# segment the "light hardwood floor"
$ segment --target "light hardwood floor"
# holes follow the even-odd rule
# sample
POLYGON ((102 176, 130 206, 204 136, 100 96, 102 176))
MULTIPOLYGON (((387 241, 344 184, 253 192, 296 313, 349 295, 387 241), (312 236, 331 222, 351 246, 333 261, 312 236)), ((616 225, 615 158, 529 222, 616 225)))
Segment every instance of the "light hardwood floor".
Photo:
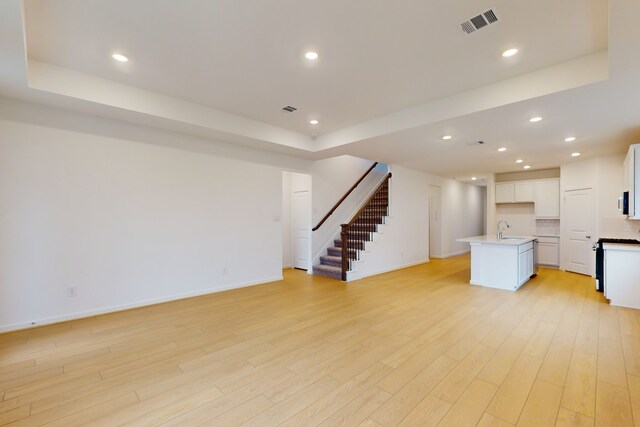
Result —
POLYGON ((640 425, 640 312, 612 307, 593 288, 593 279, 548 269, 515 293, 469 286, 469 257, 461 256, 345 284, 288 270, 283 281, 23 331, 0 335, 0 424, 28 426, 204 425, 297 426, 329 425, 364 426, 548 426, 621 426, 640 425))

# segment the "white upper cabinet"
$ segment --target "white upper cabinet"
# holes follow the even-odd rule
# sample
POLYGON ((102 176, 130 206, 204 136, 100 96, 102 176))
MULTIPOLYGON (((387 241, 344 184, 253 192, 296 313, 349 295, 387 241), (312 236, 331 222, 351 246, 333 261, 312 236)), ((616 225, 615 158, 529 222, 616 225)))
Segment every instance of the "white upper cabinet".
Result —
MULTIPOLYGON (((532 181, 524 181, 504 183, 497 183, 495 187, 496 191, 495 196, 495 204, 512 203, 537 203, 536 184, 539 181, 530 180, 532 181)), ((557 205, 559 206, 559 180, 551 180, 556 182, 558 187, 556 191, 556 195, 558 199, 557 205)), ((559 217, 559 210, 558 213, 554 215, 543 215, 546 217, 559 217)))
POLYGON ((635 151, 633 146, 631 146, 628 152, 624 162, 624 191, 629 191, 630 193, 633 188, 634 174, 634 163, 635 151))
POLYGON ((543 219, 554 219, 560 217, 560 182, 556 179, 548 180, 535 181, 535 198, 534 203, 535 217, 543 219))
POLYGON ((534 203, 534 186, 533 182, 529 181, 530 182, 518 182, 514 184, 514 203, 534 203))
POLYGON ((496 186, 496 203, 513 203, 515 194, 514 183, 497 183, 496 186))
POLYGON ((624 163, 625 183, 624 191, 629 191, 629 219, 633 219, 640 220, 640 144, 635 144, 630 147, 624 163))
POLYGON ((534 203, 534 186, 532 182, 518 182, 516 183, 500 183, 496 184, 496 203, 534 203))

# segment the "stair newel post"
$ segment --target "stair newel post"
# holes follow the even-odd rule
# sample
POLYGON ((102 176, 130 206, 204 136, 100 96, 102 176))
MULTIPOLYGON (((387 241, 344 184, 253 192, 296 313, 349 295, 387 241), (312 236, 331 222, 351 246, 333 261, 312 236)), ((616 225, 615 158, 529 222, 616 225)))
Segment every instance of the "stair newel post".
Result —
POLYGON ((349 268, 349 254, 348 249, 349 241, 348 237, 349 237, 349 224, 341 224, 341 234, 342 264, 342 268, 341 277, 342 281, 347 281, 347 272, 349 268))

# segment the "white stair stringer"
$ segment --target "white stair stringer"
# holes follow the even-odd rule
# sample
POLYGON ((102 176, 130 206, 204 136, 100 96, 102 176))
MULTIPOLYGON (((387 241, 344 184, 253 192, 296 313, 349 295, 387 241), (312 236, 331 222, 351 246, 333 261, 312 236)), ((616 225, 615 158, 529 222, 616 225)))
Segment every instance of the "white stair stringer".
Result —
POLYGON ((373 233, 372 240, 365 242, 365 249, 360 251, 358 260, 351 261, 351 270, 347 272, 347 282, 357 280, 363 277, 360 270, 367 261, 368 255, 375 251, 377 246, 385 239, 385 232, 388 232, 389 223, 391 219, 390 215, 389 216, 384 217, 384 223, 377 226, 377 231, 373 233))

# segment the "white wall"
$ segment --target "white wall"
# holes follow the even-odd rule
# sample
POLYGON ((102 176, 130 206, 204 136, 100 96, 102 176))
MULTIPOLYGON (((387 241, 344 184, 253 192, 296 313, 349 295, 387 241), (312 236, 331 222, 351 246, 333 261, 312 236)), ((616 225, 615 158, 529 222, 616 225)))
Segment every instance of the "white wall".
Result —
POLYGON ((597 197, 596 216, 597 236, 602 237, 629 238, 640 239, 640 221, 629 220, 619 213, 617 209, 617 201, 624 190, 624 171, 623 164, 625 156, 620 154, 619 156, 612 156, 602 157, 598 159, 597 168, 598 186, 597 197))
POLYGON ((485 213, 485 225, 484 229, 486 235, 493 235, 497 233, 497 208, 495 196, 495 174, 489 174, 487 177, 486 198, 485 213))
MULTIPOLYGON (((487 228, 492 230, 492 235, 497 233, 497 222, 502 220, 507 221, 511 228, 505 234, 516 235, 548 235, 559 236, 560 232, 560 223, 559 219, 536 220, 534 207, 534 203, 502 204, 495 204, 495 195, 491 194, 493 198, 491 207, 487 206, 487 212, 491 214, 492 218, 487 218, 487 228)), ((492 175, 492 182, 488 185, 495 194, 495 182, 507 182, 542 179, 551 179, 560 177, 560 168, 549 169, 530 171, 524 171, 496 174, 492 175)))
MULTIPOLYGON (((570 190, 589 188, 593 188, 593 206, 596 226, 595 235, 592 239, 594 243, 600 238, 609 237, 639 239, 640 222, 627 220, 624 216, 617 211, 617 198, 621 195, 624 188, 624 155, 615 155, 602 157, 561 165, 561 195, 570 190)), ((564 264, 568 255, 567 246, 561 239, 561 268, 565 268, 564 264)), ((564 214, 564 209, 561 209, 561 224, 564 214)), ((594 266, 591 266, 591 274, 595 273, 594 266)))
POLYGON ((384 232, 378 235, 372 251, 367 253, 357 268, 358 275, 364 277, 429 261, 429 195, 428 191, 429 175, 395 165, 391 166, 392 178, 390 182, 390 194, 391 206, 387 226, 382 228, 384 232))
POLYGON ((505 234, 509 235, 530 235, 535 234, 536 228, 536 224, 534 210, 534 206, 531 202, 530 204, 512 204, 504 205, 502 204, 496 205, 497 217, 497 221, 505 220, 510 226, 509 230, 505 230, 505 234))
MULTIPOLYGON (((312 176, 312 190, 313 204, 312 227, 317 225, 324 216, 349 189, 372 165, 372 161, 350 156, 342 156, 334 158, 314 162, 310 169, 312 176)), ((326 221, 320 228, 313 233, 312 255, 313 265, 318 264, 318 258, 326 253, 326 248, 340 234, 340 225, 350 220, 361 205, 367 199, 367 195, 373 190, 388 171, 388 166, 380 164, 373 170, 326 221)))
POLYGON ((277 221, 282 209, 280 168, 114 138, 0 119, 0 322, 0 330, 67 318, 279 279, 281 275, 281 223, 277 221), (78 287, 78 296, 71 298, 66 296, 67 287, 78 287))
POLYGON ((496 205, 497 217, 497 221, 504 220, 510 225, 509 229, 505 231, 505 235, 547 235, 560 236, 560 219, 540 219, 536 220, 535 215, 535 208, 533 203, 518 203, 516 204, 502 204, 496 205))
POLYGON ((485 222, 485 189, 479 187, 401 167, 397 165, 391 165, 391 214, 387 226, 383 228, 383 233, 379 234, 371 252, 366 253, 362 263, 358 265, 358 274, 363 277, 428 261, 429 257, 429 185, 436 185, 441 187, 442 230, 441 231, 444 257, 469 252, 469 244, 454 241, 459 238, 480 235, 484 232, 485 222))
POLYGON ((487 205, 488 191, 487 187, 482 187, 481 190, 482 190, 482 194, 483 202, 482 211, 484 215, 484 217, 481 236, 482 235, 486 235, 487 233, 487 218, 488 210, 487 205))
POLYGON ((313 212, 312 221, 315 226, 352 185, 359 179, 374 162, 374 161, 346 155, 315 161, 310 165, 309 171, 313 178, 313 212))
POLYGON ((284 170, 307 172, 311 167, 314 161, 294 156, 256 149, 236 143, 227 143, 214 141, 209 138, 201 138, 156 128, 142 126, 116 120, 98 117, 87 114, 75 112, 24 102, 0 98, 0 119, 39 125, 57 129, 63 129, 86 134, 95 135, 144 143, 156 146, 168 147, 223 158, 274 166, 284 170))
POLYGON ((22 102, 0 99, 0 207, 0 251, 6 255, 0 262, 0 329, 20 327, 33 322, 42 323, 277 279, 282 265, 293 264, 291 247, 283 244, 288 238, 282 228, 284 223, 291 222, 290 210, 285 210, 283 170, 312 173, 314 215, 318 220, 370 166, 371 161, 348 156, 315 161, 165 131, 22 102), (66 298, 66 288, 78 286, 78 297, 66 298), (240 238, 230 235, 235 230, 241 232, 240 238), (110 288, 105 298, 103 288, 110 288))
MULTIPOLYGON (((442 246, 442 257, 449 257, 469 251, 469 244, 454 241, 459 238, 484 234, 486 221, 485 217, 487 192, 484 188, 394 165, 379 165, 319 230, 313 233, 313 254, 316 265, 318 256, 325 254, 327 244, 339 235, 340 224, 349 219, 366 196, 388 172, 390 168, 403 174, 413 172, 413 177, 417 180, 415 185, 401 178, 399 184, 393 171, 392 185, 397 190, 407 186, 405 191, 411 193, 419 200, 423 197, 428 197, 428 184, 440 186, 442 190, 441 202, 442 216, 441 226, 442 246)), ((314 207, 313 224, 316 224, 353 183, 372 165, 371 161, 348 156, 340 157, 314 162, 311 167, 313 179, 313 203, 314 207)), ((397 262, 397 267, 405 264, 397 262)), ((411 222, 411 226, 415 226, 416 222, 411 222)))
MULTIPOLYGON (((283 170, 312 174, 313 215, 314 225, 373 162, 349 156, 315 161, 218 142, 47 107, 0 99, 0 330, 55 321, 278 279, 287 256, 283 247, 285 215, 283 170), (66 295, 67 287, 78 287, 78 295, 69 299, 66 295)), ((448 254, 468 248, 454 242, 455 238, 481 233, 482 189, 424 173, 396 167, 397 218, 408 221, 398 229, 406 230, 409 224, 423 236, 398 259, 398 252, 390 253, 391 268, 428 257, 428 236, 421 227, 428 227, 428 216, 414 205, 427 196, 429 182, 442 187, 443 251, 448 254)), ((351 214, 375 182, 387 172, 386 166, 377 168, 342 209, 351 214)), ((314 245, 320 245, 336 232, 344 218, 334 217, 335 224, 314 237, 314 245)))
POLYGON ((455 241, 460 238, 481 235, 485 232, 485 201, 486 193, 483 188, 449 179, 430 176, 431 181, 437 179, 441 182, 443 197, 443 250, 444 256, 451 256, 464 253, 469 251, 469 244, 455 241))
POLYGON ((597 186, 597 167, 598 159, 595 158, 582 161, 578 161, 561 166, 561 192, 569 191, 579 189, 593 188, 594 190, 597 186))

